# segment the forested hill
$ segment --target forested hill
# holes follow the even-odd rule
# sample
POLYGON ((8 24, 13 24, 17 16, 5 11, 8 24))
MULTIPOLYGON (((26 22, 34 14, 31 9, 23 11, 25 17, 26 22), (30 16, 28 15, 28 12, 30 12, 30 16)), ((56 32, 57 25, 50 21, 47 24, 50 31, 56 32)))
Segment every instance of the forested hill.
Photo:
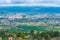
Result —
POLYGON ((25 13, 23 12, 28 13, 26 12, 31 13, 60 13, 60 7, 49 7, 37 6, 29 6, 31 7, 27 6, 8 6, 2 7, 1 5, 0 10, 0 12, 6 12, 4 11, 9 12, 20 12, 25 13))

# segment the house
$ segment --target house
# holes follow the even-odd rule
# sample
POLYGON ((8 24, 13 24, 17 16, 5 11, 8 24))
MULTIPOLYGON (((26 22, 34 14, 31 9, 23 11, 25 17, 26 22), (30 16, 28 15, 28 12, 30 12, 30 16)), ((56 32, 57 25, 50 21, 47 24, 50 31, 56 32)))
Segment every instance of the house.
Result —
POLYGON ((14 38, 12 37, 8 37, 8 40, 14 40, 14 38))

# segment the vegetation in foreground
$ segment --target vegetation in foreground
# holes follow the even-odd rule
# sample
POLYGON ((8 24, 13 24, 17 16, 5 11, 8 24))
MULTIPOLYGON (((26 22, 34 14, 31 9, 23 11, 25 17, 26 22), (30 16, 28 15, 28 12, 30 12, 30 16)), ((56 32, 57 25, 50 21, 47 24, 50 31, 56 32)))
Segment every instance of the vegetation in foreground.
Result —
POLYGON ((39 32, 32 30, 29 32, 18 32, 20 33, 14 32, 2 31, 0 31, 0 40, 9 40, 9 36, 11 38, 12 36, 12 40, 60 40, 60 32, 58 31, 49 31, 43 32, 39 32))

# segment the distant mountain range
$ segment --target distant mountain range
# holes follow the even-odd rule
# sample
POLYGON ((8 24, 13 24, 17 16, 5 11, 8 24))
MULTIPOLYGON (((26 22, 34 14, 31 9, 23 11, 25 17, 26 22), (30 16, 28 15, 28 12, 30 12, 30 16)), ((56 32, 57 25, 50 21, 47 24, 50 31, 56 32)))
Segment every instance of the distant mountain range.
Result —
POLYGON ((14 13, 18 12, 23 13, 35 14, 39 13, 37 14, 42 13, 50 13, 50 14, 54 13, 52 14, 56 13, 60 13, 60 7, 49 7, 37 6, 6 6, 4 7, 0 6, 0 12, 4 12, 5 15, 5 12, 16 12, 14 13))

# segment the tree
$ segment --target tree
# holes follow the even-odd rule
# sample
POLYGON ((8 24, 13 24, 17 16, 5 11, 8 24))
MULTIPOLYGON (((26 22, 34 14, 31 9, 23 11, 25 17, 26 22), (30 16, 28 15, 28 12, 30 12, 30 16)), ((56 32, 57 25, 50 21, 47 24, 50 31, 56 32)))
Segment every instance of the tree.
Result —
POLYGON ((25 34, 23 33, 19 33, 18 32, 17 37, 25 38, 25 34))
POLYGON ((57 31, 54 32, 54 37, 59 37, 59 35, 60 33, 57 31))
POLYGON ((39 32, 37 32, 36 36, 37 40, 41 40, 41 36, 39 32))
POLYGON ((50 31, 46 32, 51 36, 52 39, 54 36, 54 31, 50 31))
POLYGON ((44 38, 46 39, 44 40, 51 40, 51 39, 50 35, 46 35, 44 38))
POLYGON ((54 37, 58 37, 60 33, 57 31, 48 31, 47 33, 53 38, 54 37))
POLYGON ((5 32, 6 31, 0 31, 0 36, 4 38, 5 36, 6 38, 5 32))
POLYGON ((41 35, 41 37, 45 37, 47 33, 46 32, 42 32, 41 35))

